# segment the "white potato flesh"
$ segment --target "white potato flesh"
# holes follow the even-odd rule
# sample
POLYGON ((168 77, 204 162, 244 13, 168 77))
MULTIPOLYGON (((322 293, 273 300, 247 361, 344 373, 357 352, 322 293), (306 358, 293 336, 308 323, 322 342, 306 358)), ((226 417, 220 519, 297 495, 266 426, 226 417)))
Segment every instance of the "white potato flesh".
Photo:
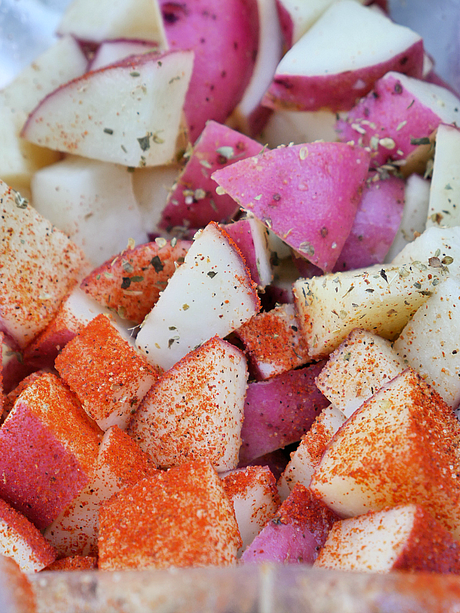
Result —
POLYGON ((283 144, 286 145, 290 143, 298 144, 312 142, 316 140, 323 140, 332 142, 337 140, 337 135, 334 128, 337 118, 336 113, 327 110, 315 111, 299 111, 275 110, 268 121, 262 132, 264 144, 266 142, 271 149, 283 144))
POLYGON ((426 223, 427 227, 436 226, 446 227, 459 226, 460 220, 460 130, 452 125, 440 124, 437 130, 436 137, 436 144, 428 212, 426 223))
POLYGON ((129 239, 133 239, 137 243, 145 243, 148 239, 141 213, 134 195, 131 175, 124 166, 77 157, 69 157, 34 174, 31 184, 32 201, 36 210, 71 238, 83 251, 94 266, 99 265, 127 247, 129 239))
POLYGON ((256 60, 251 78, 242 98, 234 111, 243 123, 248 121, 252 112, 256 110, 271 82, 283 52, 283 43, 282 34, 277 14, 276 0, 257 0, 259 19, 259 42, 256 60))
POLYGON ((412 263, 420 265, 429 265, 431 261, 434 267, 448 266, 450 274, 455 276, 460 274, 460 226, 448 228, 442 228, 435 226, 428 228, 419 236, 405 246, 395 257, 389 265, 398 266, 412 263), (431 260, 437 258, 439 262, 431 260))
POLYGON ((132 176, 134 193, 140 209, 143 221, 144 228, 150 232, 155 232, 162 217, 163 210, 170 191, 180 172, 180 168, 178 164, 171 164, 164 166, 157 166, 149 168, 136 169, 132 176))
POLYGON ((90 72, 52 92, 32 111, 21 135, 31 142, 57 150, 132 167, 154 166, 168 163, 174 158, 181 129, 182 111, 192 70, 194 55, 192 51, 174 51, 162 55, 146 54, 94 72, 90 72))
MULTIPOLYGON (((409 504, 374 513, 369 513, 358 517, 340 521, 335 523, 315 563, 315 567, 366 572, 389 572, 404 550, 415 546, 415 551, 426 545, 427 534, 417 522, 418 517, 417 506, 409 504), (417 546, 415 542, 418 536, 420 540, 417 546)), ((419 554, 426 553, 426 550, 419 554)))
POLYGON ((422 505, 457 538, 460 534, 460 485, 457 478, 458 466, 457 449, 460 432, 460 426, 450 407, 434 392, 413 369, 407 368, 362 405, 343 425, 333 437, 312 477, 311 488, 327 505, 342 517, 356 516, 371 510, 377 511, 400 504, 415 503, 422 505))
POLYGON ((166 36, 161 11, 158 0, 99 0, 95 3, 91 0, 73 0, 65 12, 58 27, 58 34, 71 34, 77 38, 84 41, 101 42, 108 39, 131 38, 153 41, 159 44, 163 49, 167 48, 166 36))
POLYGON ((319 414, 308 433, 304 436, 295 451, 291 453, 290 460, 282 474, 278 483, 278 487, 281 499, 285 500, 289 495, 296 483, 302 483, 306 488, 310 486, 311 479, 314 472, 328 443, 335 433, 342 425, 345 421, 345 416, 341 411, 332 405, 329 405, 319 414))
POLYGON ((26 197, 30 197, 30 181, 37 170, 59 160, 59 153, 33 144, 21 138, 19 134, 27 116, 23 111, 14 111, 8 107, 0 105, 0 178, 6 183, 26 197))
POLYGON ((15 111, 22 111, 28 115, 45 96, 65 83, 84 74, 87 68, 88 61, 79 44, 72 36, 64 36, 26 67, 21 72, 11 83, 0 92, 0 101, 15 111))
POLYGON ((406 181, 405 194, 405 200, 402 219, 396 236, 385 258, 385 262, 391 262, 408 243, 413 241, 416 236, 423 233, 426 228, 426 221, 430 196, 430 181, 415 173, 410 175, 406 181))
POLYGON ((394 340, 415 312, 427 299, 438 283, 448 275, 448 266, 437 267, 417 262, 398 266, 388 266, 376 265, 372 267, 299 280, 294 283, 295 303, 298 309, 300 326, 307 342, 309 355, 317 359, 328 356, 339 345, 354 328, 361 328, 372 332, 390 340, 394 340))
MULTIPOLYGON (((279 0, 279 5, 288 13, 292 23, 292 44, 298 41, 307 31, 321 16, 331 5, 336 0, 279 0)), ((365 0, 359 0, 362 4, 365 0)))
POLYGON ((111 41, 105 41, 98 47, 88 69, 93 71, 108 66, 128 57, 152 51, 159 50, 154 44, 145 41, 131 40, 115 40, 111 41))
POLYGON ((365 401, 386 383, 407 367, 403 359, 399 357, 388 340, 382 338, 365 330, 358 329, 351 332, 341 345, 330 355, 327 363, 317 378, 317 388, 348 418, 365 401))
POLYGON ((62 232, 56 228, 4 183, 0 181, 1 238, 0 261, 0 328, 10 334, 22 348, 29 343, 52 319, 58 310, 60 303, 77 282, 79 274, 86 262, 82 251, 62 232))
POLYGON ((294 75, 317 76, 336 74, 348 71, 361 69, 371 65, 382 63, 404 51, 422 39, 420 36, 408 28, 395 24, 387 17, 352 0, 342 0, 332 4, 316 23, 286 54, 281 61, 276 71, 276 75, 294 75))
POLYGON ((136 345, 150 363, 166 370, 170 368, 190 351, 215 335, 225 337, 259 311, 259 301, 248 271, 241 257, 229 240, 228 235, 221 230, 217 224, 211 223, 198 235, 185 257, 184 263, 175 271, 154 307, 144 321, 136 340, 136 345))
POLYGON ((456 409, 460 402, 460 277, 447 279, 437 287, 435 292, 419 309, 405 327, 399 337, 394 344, 394 349, 402 359, 424 377, 427 382, 440 394, 448 405, 456 409))
POLYGON ((247 383, 247 364, 244 354, 234 346, 218 337, 214 337, 186 356, 158 379, 142 402, 129 424, 127 432, 152 459, 156 466, 167 469, 192 460, 208 459, 218 472, 230 470, 237 467, 241 442, 241 432, 247 383))

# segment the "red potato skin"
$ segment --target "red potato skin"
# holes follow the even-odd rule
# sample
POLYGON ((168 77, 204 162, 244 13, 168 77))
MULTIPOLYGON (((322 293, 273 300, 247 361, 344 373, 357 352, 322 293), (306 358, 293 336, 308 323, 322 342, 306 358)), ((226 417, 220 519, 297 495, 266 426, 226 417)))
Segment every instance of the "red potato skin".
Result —
POLYGON ((362 268, 383 262, 400 226, 404 205, 405 181, 392 175, 385 179, 378 179, 378 175, 373 175, 379 180, 373 181, 371 176, 364 189, 351 232, 334 267, 334 271, 342 271, 362 268))
POLYGON ((255 459, 299 440, 309 429, 319 412, 329 404, 327 400, 319 391, 315 383, 316 376, 321 372, 325 362, 322 361, 302 369, 290 371, 274 377, 268 381, 252 382, 248 384, 245 406, 243 427, 241 433, 242 443, 240 451, 240 464, 245 465, 255 459))
POLYGON ((249 211, 302 256, 326 272, 331 271, 351 230, 368 172, 370 154, 362 148, 342 143, 315 142, 274 149, 238 162, 224 169, 214 172, 213 176, 220 186, 235 199, 242 208, 249 211))
POLYGON ((171 49, 192 49, 195 53, 194 67, 184 109, 189 131, 190 142, 195 142, 202 131, 208 118, 224 123, 241 99, 253 72, 258 47, 259 27, 257 0, 228 0, 219 3, 208 0, 189 0, 185 2, 171 2, 160 0, 168 43, 171 49))
POLYGON ((292 19, 287 9, 283 6, 279 0, 276 0, 276 6, 278 14, 278 18, 280 23, 281 29, 283 35, 285 50, 289 50, 292 46, 293 40, 293 24, 292 19))
POLYGON ((230 224, 228 224, 223 226, 224 229, 236 244, 240 250, 243 256, 251 275, 252 280, 259 286, 263 285, 259 275, 259 272, 257 266, 257 253, 256 251, 249 221, 246 219, 242 219, 230 224))
POLYGON ((371 152, 371 167, 376 168, 389 161, 404 159, 418 147, 410 143, 412 139, 426 138, 437 128, 441 121, 439 116, 416 99, 413 94, 406 89, 398 79, 391 75, 376 82, 374 89, 349 112, 346 120, 341 119, 336 122, 336 129, 340 142, 355 142, 364 147, 371 147, 371 137, 377 136, 379 140, 385 138, 392 138, 395 144, 393 148, 385 147, 380 144, 371 152), (359 126, 359 132, 354 127, 359 126), (373 129, 370 124, 375 125, 373 129))
POLYGON ((390 71, 400 72, 416 78, 422 78, 423 54, 423 41, 418 41, 407 50, 384 62, 357 70, 335 74, 311 76, 301 75, 276 75, 271 85, 264 97, 262 104, 273 109, 279 109, 303 111, 317 111, 323 109, 328 109, 334 112, 350 110, 360 98, 369 93, 377 80, 390 71))
POLYGON ((197 229, 206 226, 210 221, 223 222, 231 220, 238 211, 238 206, 234 200, 226 194, 220 195, 216 193, 217 183, 210 178, 213 171, 227 166, 238 160, 255 155, 261 151, 262 147, 259 143, 226 126, 211 120, 206 123, 205 128, 196 142, 190 157, 174 188, 170 193, 158 227, 169 231, 175 227, 181 227, 197 229), (234 154, 228 158, 218 150, 222 147, 232 147, 234 154))
POLYGON ((324 544, 333 525, 339 518, 336 514, 329 509, 304 486, 298 482, 293 489, 290 495, 279 508, 272 520, 268 522, 252 543, 243 553, 241 559, 242 563, 267 562, 298 563, 313 564, 317 557, 320 547, 324 544))

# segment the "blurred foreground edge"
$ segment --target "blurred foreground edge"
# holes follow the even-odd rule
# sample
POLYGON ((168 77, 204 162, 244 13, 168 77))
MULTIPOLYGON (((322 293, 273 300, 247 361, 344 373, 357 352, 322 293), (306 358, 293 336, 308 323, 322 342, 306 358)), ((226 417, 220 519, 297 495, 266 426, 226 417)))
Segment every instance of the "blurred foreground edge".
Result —
POLYGON ((460 576, 416 573, 365 574, 322 570, 300 565, 279 566, 273 565, 247 565, 229 568, 176 569, 153 571, 112 572, 76 571, 67 573, 51 572, 40 573, 29 577, 37 598, 37 613, 52 611, 56 613, 169 613, 328 613, 451 613, 460 611, 460 576))

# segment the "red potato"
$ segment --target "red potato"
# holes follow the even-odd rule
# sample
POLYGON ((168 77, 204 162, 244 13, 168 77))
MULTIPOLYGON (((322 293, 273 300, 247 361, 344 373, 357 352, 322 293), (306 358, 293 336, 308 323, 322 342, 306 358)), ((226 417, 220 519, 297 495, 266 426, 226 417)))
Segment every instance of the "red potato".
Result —
POLYGON ((270 250, 268 233, 266 227, 256 219, 252 217, 240 219, 230 224, 226 224, 222 226, 239 248, 250 271, 252 280, 256 283, 258 288, 265 288, 272 280, 273 275, 272 271, 271 258, 272 254, 270 250))
POLYGON ((170 2, 166 0, 160 0, 168 44, 171 49, 193 50, 195 55, 193 72, 186 98, 184 110, 189 132, 190 141, 194 143, 203 130, 207 120, 212 119, 223 124, 242 97, 253 73, 259 42, 259 25, 257 0, 228 0, 218 3, 207 0, 187 0, 187 2, 170 2))
POLYGON ((248 357, 253 376, 258 380, 268 379, 308 363, 310 360, 305 342, 299 331, 299 327, 295 313, 294 304, 283 304, 267 312, 262 312, 254 316, 246 323, 235 331, 235 335, 243 344, 244 350, 248 357))
POLYGON ((61 304, 57 313, 53 319, 48 325, 26 348, 23 353, 24 363, 47 368, 53 367, 56 357, 66 344, 71 340, 91 321, 100 314, 104 314, 110 317, 112 323, 123 337, 129 338, 129 332, 121 319, 107 308, 101 305, 85 293, 79 287, 75 287, 61 304))
POLYGON ((159 47, 150 41, 131 39, 118 39, 114 40, 108 40, 101 42, 90 61, 87 71, 95 71, 129 57, 153 51, 159 51, 159 47))
POLYGON ((350 517, 362 514, 370 510, 378 511, 390 506, 409 503, 420 504, 438 521, 457 538, 460 534, 460 487, 457 476, 460 468, 456 450, 460 440, 460 425, 452 410, 432 388, 411 368, 407 368, 364 403, 344 424, 333 437, 312 477, 311 488, 327 505, 342 517, 350 517))
POLYGON ((232 114, 230 122, 233 126, 249 136, 254 137, 259 134, 265 125, 272 111, 261 105, 263 97, 273 78, 277 66, 283 54, 283 38, 277 12, 276 0, 257 0, 259 20, 259 35, 258 48, 255 65, 251 79, 245 90, 242 98, 232 114))
POLYGON ((21 134, 28 141, 60 151, 132 167, 156 166, 168 163, 174 159, 176 151, 176 141, 180 135, 182 111, 193 65, 193 52, 175 51, 162 54, 152 53, 122 60, 117 64, 89 73, 62 86, 50 94, 31 112, 21 134))
MULTIPOLYGON (((0 91, 0 102, 8 108, 25 113, 24 122, 27 116, 44 97, 65 83, 84 74, 87 69, 88 61, 79 44, 72 36, 64 36, 20 72, 18 76, 0 91)), ((4 176, 0 175, 4 181, 4 176)))
POLYGON ((335 271, 340 271, 361 268, 383 262, 395 238, 402 220, 404 205, 405 184, 403 179, 393 176, 382 178, 377 174, 370 174, 363 191, 363 195, 358 207, 355 219, 350 233, 344 245, 334 268, 335 271))
POLYGON ((170 231, 176 227, 197 229, 206 226, 210 221, 223 222, 228 222, 234 217, 238 210, 238 206, 230 196, 216 194, 217 183, 211 178, 212 172, 240 160, 255 155, 261 151, 262 146, 257 142, 226 126, 211 120, 207 123, 188 156, 188 160, 183 170, 169 193, 159 226, 162 229, 170 231))
POLYGON ((247 366, 244 354, 231 344, 217 337, 214 337, 189 353, 159 378, 148 393, 130 422, 127 431, 159 467, 168 468, 190 460, 207 459, 220 472, 236 468, 241 441, 241 432, 247 381, 247 366))
POLYGON ((19 194, 0 181, 0 206, 1 214, 0 233, 1 237, 0 260, 0 280, 2 287, 0 295, 0 329, 15 340, 19 347, 24 348, 50 322, 56 313, 62 300, 77 282, 79 274, 86 262, 83 253, 68 237, 35 211, 19 194))
POLYGON ((38 529, 20 513, 16 511, 9 505, 0 498, 0 555, 14 559, 22 571, 26 573, 38 572, 44 569, 56 559, 57 553, 54 549, 44 538, 38 529))
POLYGON ((19 134, 27 118, 26 114, 22 112, 16 112, 7 106, 0 105, 0 140, 2 144, 0 151, 0 176, 4 182, 20 193, 26 198, 30 198, 30 182, 33 175, 37 170, 49 164, 59 161, 59 153, 30 143, 21 138, 19 134))
POLYGON ((385 384, 403 371, 407 367, 407 363, 398 354, 389 341, 368 331, 360 329, 354 329, 334 352, 330 354, 329 359, 316 380, 318 388, 347 418, 385 384))
POLYGON ((118 0, 115 4, 109 0, 99 0, 96 5, 90 0, 73 0, 67 7, 57 28, 58 35, 71 34, 81 41, 88 43, 99 43, 108 39, 133 38, 157 42, 164 50, 167 46, 165 31, 158 0, 118 0))
POLYGON ((236 163, 224 169, 214 172, 213 177, 224 191, 234 198, 241 207, 251 212, 284 241, 301 255, 326 272, 332 269, 351 230, 367 173, 370 156, 364 149, 338 143, 313 143, 279 148, 236 163))
POLYGON ((51 372, 50 370, 46 370, 37 370, 29 374, 22 379, 4 398, 3 403, 3 413, 2 417, 3 421, 11 411, 13 408, 14 404, 21 393, 25 389, 33 382, 47 372, 51 372))
POLYGON ((127 485, 132 485, 144 478, 154 475, 158 472, 150 459, 131 438, 115 425, 106 431, 100 445, 95 470, 94 477, 81 493, 75 497, 72 501, 44 532, 44 536, 47 540, 57 551, 59 556, 97 555, 98 526, 98 516, 101 505, 117 492, 127 485))
POLYGON ((76 398, 56 375, 45 373, 23 390, 0 430, 0 471, 4 477, 0 483, 0 497, 21 512, 40 529, 49 525, 92 478, 102 433, 86 415, 76 398))
POLYGON ((350 110, 359 98, 367 94, 373 87, 375 81, 391 70, 402 72, 418 78, 422 78, 423 62, 423 42, 420 36, 408 28, 396 24, 384 15, 350 0, 334 3, 286 54, 278 65, 273 82, 264 97, 263 104, 271 108, 280 108, 303 111, 316 111, 325 107, 333 111, 350 110))
POLYGON ((167 241, 161 237, 155 240, 123 251, 92 271, 81 283, 82 290, 104 307, 111 309, 127 320, 140 325, 146 316, 152 309, 177 267, 183 263, 186 253, 191 245, 190 241, 179 240, 167 241))
POLYGON ((447 89, 427 82, 394 72, 389 72, 375 83, 374 89, 349 112, 347 118, 339 120, 336 127, 339 139, 344 142, 353 141, 371 149, 372 154, 371 165, 377 167, 389 160, 403 161, 418 148, 422 138, 426 140, 441 122, 449 124, 460 121, 460 100, 447 89))
POLYGON ((294 488, 289 497, 279 508, 275 515, 255 538, 251 544, 243 553, 241 559, 243 563, 251 563, 274 562, 289 564, 296 563, 313 564, 318 554, 318 550, 324 543, 331 528, 338 517, 320 501, 313 496, 310 491, 301 484, 297 484, 294 488))
POLYGON ((215 335, 225 337, 252 317, 260 308, 260 302, 248 269, 236 245, 224 230, 212 221, 206 228, 197 235, 185 258, 185 262, 178 268, 170 279, 166 288, 143 323, 136 340, 136 345, 151 363, 167 370, 190 351, 215 335))
POLYGON ((100 512, 99 557, 99 569, 106 570, 182 567, 215 565, 224 566, 236 562, 236 553, 241 541, 233 509, 219 478, 209 462, 197 461, 184 464, 125 488, 104 504, 100 512))
POLYGON ((124 430, 142 400, 159 375, 158 369, 153 368, 135 348, 120 335, 107 316, 99 314, 80 331, 67 343, 55 360, 55 367, 62 378, 77 396, 86 412, 98 425, 104 431, 115 424, 124 430))
POLYGON ((278 484, 278 489, 282 500, 287 499, 296 484, 300 483, 306 487, 310 486, 312 476, 316 468, 319 464, 329 442, 337 430, 342 426, 346 419, 343 413, 332 405, 329 405, 322 410, 320 414, 316 417, 311 427, 301 440, 295 451, 291 453, 290 459, 279 479, 278 484))
POLYGON ((246 549, 263 527, 274 515, 281 503, 276 486, 276 481, 268 466, 254 466, 237 469, 221 475, 222 485, 233 506, 242 542, 242 546, 238 550, 238 557, 246 549))
POLYGON ((274 377, 268 381, 248 383, 244 412, 244 421, 241 433, 242 443, 240 453, 240 462, 244 465, 263 455, 292 443, 298 441, 309 428, 318 414, 328 403, 316 387, 315 380, 325 363, 320 362, 302 369, 290 371, 274 377))
POLYGON ((94 266, 98 266, 115 253, 124 249, 130 240, 140 243, 146 243, 148 238, 140 210, 134 194, 131 176, 123 167, 110 163, 71 156, 55 164, 47 166, 34 174, 31 183, 31 199, 37 211, 62 231, 83 250, 87 258, 94 266))
POLYGON ((423 571, 441 573, 460 573, 459 555, 460 551, 460 542, 452 537, 449 531, 437 521, 419 504, 402 505, 376 512, 372 512, 353 518, 335 522, 315 562, 314 567, 360 572, 423 571))

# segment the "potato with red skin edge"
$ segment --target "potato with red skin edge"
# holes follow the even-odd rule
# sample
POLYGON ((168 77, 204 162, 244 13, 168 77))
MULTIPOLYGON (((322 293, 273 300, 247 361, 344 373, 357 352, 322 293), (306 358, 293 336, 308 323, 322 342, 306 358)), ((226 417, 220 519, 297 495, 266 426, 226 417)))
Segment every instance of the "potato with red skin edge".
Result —
MULTIPOLYGON (((339 119, 336 124, 338 139, 343 142, 355 142, 371 149, 371 167, 377 167, 391 160, 403 160, 416 151, 419 146, 417 139, 427 139, 440 123, 452 123, 460 121, 460 99, 446 88, 394 72, 389 72, 375 83, 373 91, 355 105, 344 119, 339 119)), ((399 168, 404 172, 404 165, 399 168)))
POLYGON ((93 71, 118 62, 118 61, 131 56, 153 51, 160 51, 155 42, 137 39, 127 38, 120 38, 111 40, 104 40, 97 48, 89 62, 88 71, 93 71))
POLYGON ((397 234, 403 215, 404 203, 405 183, 403 179, 391 175, 383 179, 377 174, 370 174, 363 191, 362 199, 359 204, 353 226, 334 267, 334 271, 340 271, 361 268, 383 262, 397 234))
POLYGON ((67 236, 39 214, 16 192, 0 180, 0 212, 1 216, 0 231, 1 242, 0 257, 0 280, 2 288, 0 295, 0 329, 15 341, 17 348, 24 348, 52 320, 65 296, 76 285, 79 275, 87 263, 83 253, 67 236))
POLYGON ((242 97, 253 72, 258 48, 259 36, 259 24, 257 0, 228 0, 219 3, 208 0, 187 0, 187 2, 170 2, 166 0, 160 0, 168 44, 171 49, 193 50, 195 54, 194 67, 184 106, 184 111, 189 133, 189 139, 193 144, 199 136, 210 118, 223 124, 242 97))
POLYGON ((0 470, 4 477, 0 482, 0 496, 17 510, 21 512, 41 530, 52 522, 72 499, 85 487, 92 478, 102 433, 96 425, 89 419, 74 395, 58 377, 51 373, 44 373, 23 390, 0 430, 0 470))
POLYGON ((371 510, 381 510, 389 506, 408 503, 420 504, 457 538, 460 534, 460 485, 457 478, 458 468, 457 448, 460 442, 460 425, 451 408, 443 400, 410 366, 383 387, 360 407, 334 435, 314 472, 310 487, 327 505, 342 517, 353 517, 371 510))
POLYGON ((108 570, 182 567, 198 567, 212 565, 226 566, 236 562, 236 553, 241 541, 233 509, 217 474, 208 461, 203 460, 185 463, 123 489, 102 506, 99 518, 100 523, 99 546, 99 569, 108 570))
POLYGON ((240 451, 240 462, 246 464, 261 456, 299 440, 309 428, 320 411, 328 405, 328 401, 316 387, 315 378, 324 366, 324 362, 319 362, 301 369, 292 370, 274 377, 267 381, 250 382, 247 389, 244 413, 244 420, 241 433, 242 443, 240 451))
POLYGON ((158 378, 161 370, 150 365, 134 346, 122 337, 105 314, 100 314, 87 324, 72 340, 67 343, 55 360, 55 367, 63 380, 76 395, 90 418, 95 421, 102 430, 107 430, 110 426, 117 425, 124 430, 127 426, 132 415, 150 388, 158 378))
POLYGON ((282 504, 274 516, 264 527, 242 554, 241 561, 246 564, 253 563, 272 562, 313 564, 318 554, 319 548, 323 545, 332 526, 340 518, 315 496, 309 489, 298 483, 293 489, 290 495, 282 504))
POLYGON ((247 367, 245 355, 232 344, 215 336, 185 356, 162 375, 150 389, 129 423, 127 432, 153 460, 159 467, 168 468, 190 460, 208 459, 218 472, 236 468, 241 441, 241 432, 247 381, 247 367))
POLYGON ((46 96, 30 114, 20 135, 28 141, 54 150, 135 168, 167 164, 174 160, 182 131, 182 110, 193 66, 193 51, 171 51, 160 54, 154 52, 125 59, 113 65, 86 74, 63 85, 46 96))
POLYGON ((122 320, 105 306, 102 306, 90 296, 86 294, 77 286, 72 290, 61 304, 58 311, 53 319, 48 325, 25 349, 23 353, 23 360, 25 364, 30 364, 36 368, 45 368, 52 369, 56 358, 65 345, 70 341, 91 321, 100 314, 108 316, 121 335, 128 339, 130 339, 128 326, 133 325, 122 320))
POLYGON ((170 192, 158 226, 162 229, 170 230, 177 226, 196 229, 206 226, 210 221, 227 222, 234 218, 238 210, 238 205, 230 196, 216 193, 217 184, 211 177, 213 171, 227 166, 235 161, 255 155, 261 151, 262 147, 260 143, 232 129, 213 120, 209 120, 194 145, 190 153, 186 164, 170 192))
POLYGON ((409 29, 396 24, 382 14, 350 0, 344 0, 332 4, 315 24, 285 55, 278 66, 272 83, 261 103, 271 108, 280 108, 302 111, 315 111, 325 108, 335 111, 343 111, 351 109, 359 98, 367 94, 372 88, 376 80, 391 70, 407 73, 418 78, 422 78, 424 53, 422 37, 409 29))
POLYGON ((294 305, 290 304, 284 304, 267 311, 263 311, 254 316, 246 323, 235 331, 234 336, 244 344, 244 350, 248 357, 252 376, 257 380, 265 380, 303 365, 310 361, 305 341, 299 331, 299 327, 296 317, 294 305))
POLYGON ((273 255, 270 249, 268 234, 267 230, 263 224, 256 219, 251 218, 243 218, 231 223, 222 226, 237 245, 243 256, 250 271, 253 281, 257 284, 258 288, 264 288, 273 280, 273 275, 271 261, 273 255))
POLYGON ((460 574, 460 542, 452 536, 450 532, 430 515, 421 505, 407 504, 385 509, 378 512, 372 511, 354 518, 338 521, 333 525, 328 537, 315 562, 314 567, 360 572, 419 571, 460 574))
POLYGON ((80 285, 81 289, 103 306, 115 311, 124 318, 137 324, 141 324, 146 316, 151 310, 173 274, 177 266, 183 263, 186 254, 191 245, 191 241, 177 240, 173 243, 160 238, 155 241, 129 248, 111 258, 93 270, 82 281, 80 285))
POLYGON ((59 556, 86 555, 96 555, 97 551, 98 527, 98 515, 101 505, 122 488, 128 485, 132 485, 144 478, 155 475, 158 471, 148 455, 141 450, 137 443, 117 426, 112 426, 105 433, 100 445, 93 479, 86 487, 63 511, 44 532, 44 536, 53 546, 57 551, 59 556))
POLYGON ((177 268, 155 305, 144 321, 136 339, 136 346, 146 357, 149 362, 166 370, 170 368, 193 349, 216 335, 222 338, 228 335, 260 310, 260 300, 243 257, 237 246, 224 229, 214 222, 210 222, 204 229, 195 235, 194 241, 186 255, 184 264, 177 268))
POLYGON ((263 527, 274 515, 281 503, 276 486, 276 480, 270 469, 266 466, 252 466, 233 470, 220 475, 223 486, 233 506, 239 530, 242 540, 242 545, 237 554, 239 557, 242 552, 253 540, 263 527))
POLYGON ((324 271, 332 270, 352 227, 368 170, 370 154, 362 148, 342 143, 315 142, 263 151, 260 155, 237 162, 226 168, 214 172, 212 176, 224 192, 228 193, 244 209, 249 211, 298 253, 324 271))

